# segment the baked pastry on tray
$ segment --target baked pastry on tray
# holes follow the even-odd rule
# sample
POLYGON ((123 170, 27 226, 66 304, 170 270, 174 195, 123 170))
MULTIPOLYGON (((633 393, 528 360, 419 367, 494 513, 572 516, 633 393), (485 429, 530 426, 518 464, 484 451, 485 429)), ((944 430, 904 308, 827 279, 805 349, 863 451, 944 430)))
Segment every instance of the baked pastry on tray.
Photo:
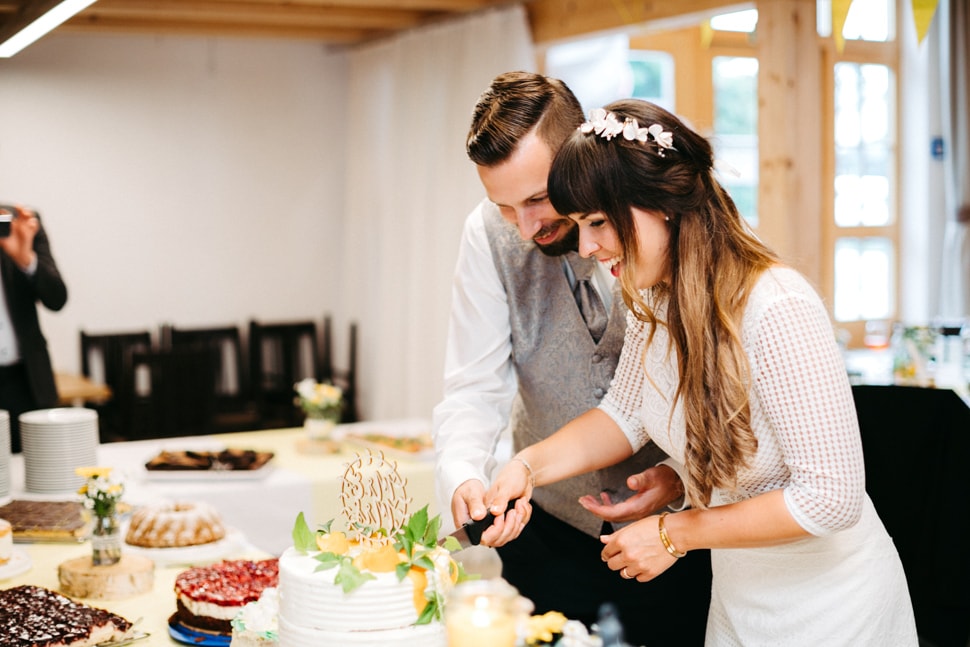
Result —
POLYGON ((74 601, 54 591, 39 586, 23 585, 0 591, 0 645, 14 647, 91 647, 111 642, 118 642, 131 636, 132 623, 122 617, 107 611, 74 601))
POLYGON ((244 449, 230 449, 218 451, 195 451, 191 450, 173 451, 163 451, 152 458, 145 464, 146 469, 152 471, 172 471, 201 470, 220 471, 255 470, 261 468, 275 455, 271 452, 267 452, 244 449))

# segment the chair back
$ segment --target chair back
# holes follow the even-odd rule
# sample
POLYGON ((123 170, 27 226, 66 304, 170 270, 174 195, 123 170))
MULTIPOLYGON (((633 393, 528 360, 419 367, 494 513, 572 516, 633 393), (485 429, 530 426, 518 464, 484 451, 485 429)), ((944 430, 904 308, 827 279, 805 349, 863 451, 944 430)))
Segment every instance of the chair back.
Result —
POLYGON ((321 364, 325 375, 324 379, 342 388, 345 405, 341 417, 341 423, 350 423, 360 421, 359 412, 357 402, 357 372, 358 326, 356 322, 351 322, 349 328, 347 368, 338 368, 332 364, 331 324, 329 316, 324 318, 323 339, 322 344, 323 352, 321 364))
POLYGON ((247 397, 249 390, 246 367, 239 328, 232 325, 219 327, 185 328, 172 325, 167 328, 168 346, 173 349, 186 349, 209 350, 214 353, 216 360, 214 375, 214 389, 218 400, 241 399, 247 397))
POLYGON ((148 351, 153 348, 150 331, 146 330, 93 334, 80 330, 81 369, 83 374, 94 382, 107 385, 112 390, 112 398, 108 402, 97 405, 90 405, 98 411, 101 440, 121 440, 126 438, 121 427, 122 412, 128 404, 128 400, 132 397, 131 385, 132 353, 148 351))
POLYGON ((267 323, 251 320, 249 330, 250 373, 254 398, 259 409, 264 428, 299 426, 303 421, 303 414, 294 403, 295 394, 294 385, 304 378, 321 379, 317 325, 313 320, 267 323))
POLYGON ((132 361, 131 387, 133 391, 125 417, 129 437, 133 439, 165 438, 183 436, 204 435, 213 432, 213 419, 215 412, 215 369, 217 362, 216 352, 209 347, 196 348, 176 348, 133 353, 132 361))

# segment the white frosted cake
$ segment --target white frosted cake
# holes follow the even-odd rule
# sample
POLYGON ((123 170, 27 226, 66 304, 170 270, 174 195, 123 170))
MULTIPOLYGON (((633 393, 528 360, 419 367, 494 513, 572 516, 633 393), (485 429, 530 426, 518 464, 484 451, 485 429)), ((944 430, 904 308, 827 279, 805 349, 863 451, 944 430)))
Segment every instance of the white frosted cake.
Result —
POLYGON ((458 578, 460 569, 447 550, 436 546, 437 518, 429 524, 425 507, 410 520, 407 528, 390 538, 378 534, 350 539, 343 532, 309 531, 301 515, 294 530, 294 546, 286 550, 279 559, 279 643, 286 647, 318 647, 325 644, 359 647, 446 647, 442 611, 445 592, 458 578))
POLYGON ((0 566, 4 565, 11 559, 13 548, 12 527, 10 523, 4 519, 0 519, 0 566))
POLYGON ((274 647, 279 644, 278 633, 278 614, 279 596, 277 587, 271 587, 263 590, 258 600, 246 604, 231 622, 232 630, 230 647, 274 647))

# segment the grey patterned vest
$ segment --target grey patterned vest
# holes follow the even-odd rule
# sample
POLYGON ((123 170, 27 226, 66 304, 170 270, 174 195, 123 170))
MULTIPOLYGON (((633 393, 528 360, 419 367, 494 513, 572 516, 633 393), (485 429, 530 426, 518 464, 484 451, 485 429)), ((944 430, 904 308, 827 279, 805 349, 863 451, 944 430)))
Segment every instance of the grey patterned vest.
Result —
MULTIPOLYGON (((617 285, 614 290, 608 327, 598 344, 594 342, 578 309, 560 258, 546 256, 530 241, 522 240, 516 228, 503 220, 497 209, 484 209, 485 226, 495 265, 508 297, 514 364, 519 384, 511 415, 511 426, 515 451, 540 441, 577 416, 596 406, 607 391, 618 361, 624 337, 627 310, 617 285)), ((602 521, 582 508, 577 501, 580 496, 609 490, 617 501, 630 495, 625 483, 627 477, 655 464, 666 457, 652 442, 619 465, 537 489, 532 499, 547 512, 594 537, 601 533, 602 521)), ((581 262, 596 263, 593 258, 581 262)))

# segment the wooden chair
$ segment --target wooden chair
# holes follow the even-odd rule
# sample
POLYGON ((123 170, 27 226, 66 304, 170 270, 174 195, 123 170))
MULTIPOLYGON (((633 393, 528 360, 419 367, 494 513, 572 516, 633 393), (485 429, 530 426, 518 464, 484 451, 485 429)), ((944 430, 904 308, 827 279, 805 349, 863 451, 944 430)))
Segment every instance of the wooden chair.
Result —
POLYGON ((129 400, 125 415, 125 422, 130 439, 145 439, 203 435, 213 432, 216 401, 215 383, 216 353, 212 348, 178 348, 133 353, 132 360, 131 388, 133 395, 129 400))
POLYGON ((303 378, 321 379, 317 325, 313 320, 267 323, 251 320, 249 328, 249 353, 253 394, 263 428, 293 427, 303 425, 304 415, 294 401, 296 394, 293 386, 303 378))
POLYGON ((349 329, 349 336, 348 361, 345 369, 337 369, 333 363, 331 321, 330 316, 325 316, 323 322, 323 333, 321 347, 321 379, 332 383, 338 386, 343 390, 345 405, 341 418, 341 423, 350 423, 359 421, 359 412, 357 404, 357 339, 358 327, 356 322, 351 322, 349 329))
POLYGON ((168 348, 175 350, 207 350, 213 353, 215 358, 215 369, 213 373, 213 383, 215 396, 215 409, 212 425, 215 432, 243 431, 256 429, 260 426, 259 415, 249 386, 248 371, 239 328, 232 325, 219 327, 185 328, 170 325, 165 328, 162 336, 168 348))
POLYGON ((856 385, 853 390, 863 446, 866 475, 866 489, 880 517, 892 538, 903 565, 913 605, 920 642, 938 647, 967 647, 970 637, 970 554, 967 550, 967 537, 970 533, 970 478, 966 470, 966 460, 970 453, 970 406, 952 390, 914 387, 856 385))
POLYGON ((83 375, 97 383, 106 385, 112 390, 112 398, 105 403, 87 405, 99 412, 100 438, 102 442, 125 440, 127 436, 123 427, 123 412, 129 404, 132 393, 129 386, 132 382, 131 375, 131 367, 132 353, 150 351, 153 347, 149 330, 142 330, 113 333, 90 334, 81 329, 80 336, 81 367, 83 375))

